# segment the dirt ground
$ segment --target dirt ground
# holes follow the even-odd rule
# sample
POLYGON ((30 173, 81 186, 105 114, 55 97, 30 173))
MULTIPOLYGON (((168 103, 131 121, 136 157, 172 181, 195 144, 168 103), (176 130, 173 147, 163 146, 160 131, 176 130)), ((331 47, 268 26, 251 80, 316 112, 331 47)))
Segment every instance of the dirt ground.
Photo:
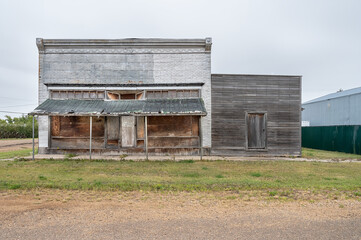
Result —
MULTIPOLYGON (((32 147, 32 139, 11 139, 9 140, 0 140, 0 152, 14 151, 16 150, 27 149, 31 149, 32 147)), ((37 148, 38 143, 38 139, 35 139, 35 145, 37 148)))
POLYGON ((0 192, 0 239, 361 239, 361 202, 354 200, 324 200, 312 202, 308 201, 253 200, 249 201, 225 198, 223 193, 156 193, 134 192, 129 193, 49 190, 34 191, 6 191, 0 192))

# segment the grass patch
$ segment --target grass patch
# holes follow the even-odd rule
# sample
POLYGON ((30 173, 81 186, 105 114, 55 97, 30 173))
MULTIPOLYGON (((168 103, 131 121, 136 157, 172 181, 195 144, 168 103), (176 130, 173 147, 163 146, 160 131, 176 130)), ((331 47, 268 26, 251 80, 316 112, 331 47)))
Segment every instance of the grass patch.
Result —
POLYGON ((318 149, 302 148, 302 157, 306 158, 317 159, 328 159, 339 160, 352 159, 356 159, 361 160, 361 155, 346 153, 330 151, 320 150, 318 149))
POLYGON ((260 177, 261 175, 262 174, 258 172, 257 172, 250 173, 251 176, 256 177, 260 177))
POLYGON ((182 161, 178 161, 178 163, 194 163, 194 160, 180 160, 182 161))
MULTIPOLYGON (((5 152, 0 152, 0 159, 9 159, 17 157, 23 157, 30 156, 32 152, 32 149, 22 149, 20 150, 11 151, 5 152)), ((35 154, 37 154, 37 147, 35 150, 35 154)))
POLYGON ((269 194, 271 196, 276 196, 277 195, 277 191, 270 191, 269 194))
POLYGON ((41 175, 40 174, 38 178, 41 180, 47 180, 47 178, 45 176, 41 175))
POLYGON ((65 155, 65 159, 70 159, 77 156, 78 155, 73 153, 69 153, 65 155))
POLYGON ((325 177, 322 179, 330 181, 331 180, 337 180, 337 178, 333 177, 325 177))
POLYGON ((21 185, 19 184, 12 184, 14 185, 10 185, 9 184, 8 189, 17 189, 21 188, 21 185))
POLYGON ((193 172, 191 173, 185 173, 184 172, 183 177, 193 178, 197 178, 201 176, 200 175, 198 172, 193 172))
POLYGON ((20 161, 0 161, 0 189, 44 189, 48 188, 59 189, 82 190, 117 191, 219 191, 230 191, 235 192, 253 190, 266 192, 267 196, 275 192, 281 197, 292 197, 296 191, 321 192, 335 191, 340 192, 347 192, 348 196, 355 198, 361 198, 361 163, 332 163, 310 162, 280 161, 244 161, 240 162, 224 161, 195 161, 191 164, 182 164, 172 161, 96 161, 74 159, 70 160, 50 160, 20 161))

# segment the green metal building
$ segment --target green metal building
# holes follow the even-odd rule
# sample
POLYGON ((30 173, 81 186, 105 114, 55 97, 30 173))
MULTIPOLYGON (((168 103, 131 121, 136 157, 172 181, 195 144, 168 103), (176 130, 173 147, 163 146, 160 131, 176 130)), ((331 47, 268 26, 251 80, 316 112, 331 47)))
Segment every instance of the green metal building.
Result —
POLYGON ((334 93, 303 103, 302 120, 303 125, 302 130, 302 146, 311 148, 343 152, 361 154, 361 87, 334 93))

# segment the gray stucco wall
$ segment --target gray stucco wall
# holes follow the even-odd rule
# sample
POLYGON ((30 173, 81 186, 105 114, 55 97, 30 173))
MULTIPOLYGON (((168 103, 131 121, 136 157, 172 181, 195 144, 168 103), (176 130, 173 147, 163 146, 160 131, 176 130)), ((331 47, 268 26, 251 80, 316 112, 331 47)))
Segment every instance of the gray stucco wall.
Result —
POLYGON ((356 94, 318 102, 311 103, 301 105, 304 109, 302 112, 302 121, 309 121, 310 126, 324 126, 347 125, 361 125, 361 94, 356 94))
MULTIPOLYGON (((204 83, 201 92, 208 115, 202 118, 202 139, 203 147, 207 148, 211 148, 211 54, 210 49, 206 50, 204 46, 200 47, 171 47, 167 46, 161 47, 139 47, 132 49, 132 47, 112 47, 102 46, 98 48, 93 46, 62 47, 43 47, 38 39, 39 57, 39 104, 46 100, 50 95, 45 83, 90 84, 138 84, 161 83, 185 83, 200 82, 204 83)), ((48 134, 49 124, 48 117, 39 117, 39 152, 41 153, 43 148, 48 147, 48 134)))

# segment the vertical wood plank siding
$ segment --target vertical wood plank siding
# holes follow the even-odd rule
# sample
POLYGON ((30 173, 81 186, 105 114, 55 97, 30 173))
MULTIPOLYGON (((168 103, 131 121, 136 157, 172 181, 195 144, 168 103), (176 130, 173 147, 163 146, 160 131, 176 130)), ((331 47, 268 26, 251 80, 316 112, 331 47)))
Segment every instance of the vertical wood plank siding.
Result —
POLYGON ((236 75, 218 74, 212 74, 212 154, 257 156, 258 155, 269 156, 292 155, 297 156, 301 154, 301 76, 236 75), (254 149, 246 150, 246 120, 245 116, 246 112, 259 113, 267 113, 267 120, 266 124, 267 132, 267 148, 258 150, 254 149))

